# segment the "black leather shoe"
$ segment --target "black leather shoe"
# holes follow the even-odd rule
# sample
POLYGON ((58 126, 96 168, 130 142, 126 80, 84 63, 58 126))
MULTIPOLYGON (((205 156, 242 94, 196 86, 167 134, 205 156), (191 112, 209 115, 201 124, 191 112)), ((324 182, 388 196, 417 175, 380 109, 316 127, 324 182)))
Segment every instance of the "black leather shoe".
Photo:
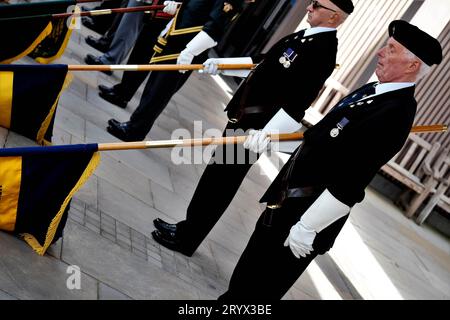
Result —
POLYGON ((110 88, 103 85, 99 85, 99 96, 105 100, 123 109, 127 107, 127 104, 129 102, 119 95, 115 93, 114 88, 110 88))
POLYGON ((102 52, 106 52, 108 51, 110 46, 110 42, 105 40, 103 39, 105 38, 100 38, 96 39, 96 38, 92 36, 88 36, 85 38, 85 42, 92 47, 102 52))
MULTIPOLYGON (((97 57, 91 54, 87 54, 84 60, 86 64, 91 65, 104 65, 104 63, 97 57)), ((112 75, 112 71, 100 71, 108 75, 112 75)))
POLYGON ((114 136, 119 139, 126 142, 141 141, 145 138, 145 136, 143 137, 132 132, 130 128, 130 123, 128 122, 122 122, 122 123, 114 119, 109 119, 108 124, 107 131, 114 136))
POLYGON ((109 87, 105 85, 101 84, 97 86, 99 87, 98 88, 100 92, 105 93, 113 93, 115 90, 115 86, 109 87))
POLYGON ((122 123, 115 119, 111 119, 109 120, 108 121, 108 125, 111 126, 118 126, 122 123))
POLYGON ((168 249, 179 252, 186 256, 190 257, 195 253, 191 251, 186 249, 182 246, 180 241, 176 237, 172 237, 165 235, 159 231, 158 230, 154 230, 151 234, 152 234, 153 239, 161 245, 167 248, 168 249))
POLYGON ((104 28, 100 26, 95 23, 93 18, 91 17, 86 17, 86 16, 81 18, 82 25, 98 33, 102 34, 105 32, 104 28))
POLYGON ((161 232, 163 234, 169 236, 175 237, 176 235, 177 229, 177 225, 175 224, 170 224, 159 218, 153 220, 153 223, 157 230, 161 232))

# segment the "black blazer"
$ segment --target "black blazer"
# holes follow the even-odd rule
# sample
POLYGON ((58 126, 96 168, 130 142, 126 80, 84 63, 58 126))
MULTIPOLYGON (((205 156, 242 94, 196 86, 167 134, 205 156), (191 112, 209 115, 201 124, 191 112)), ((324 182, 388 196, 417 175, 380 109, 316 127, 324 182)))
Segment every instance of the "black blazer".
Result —
MULTIPOLYGON (((340 201, 351 207, 356 203, 362 201, 365 194, 364 190, 381 167, 391 159, 404 145, 413 123, 417 105, 414 96, 414 86, 386 93, 354 103, 348 104, 339 109, 330 111, 320 122, 305 132, 303 146, 299 147, 284 167, 259 202, 277 203, 286 186, 283 182, 283 178, 288 170, 292 169, 291 174, 287 176, 288 188, 294 188, 312 186, 318 191, 313 197, 305 199, 309 203, 313 203, 320 193, 326 188, 340 201), (340 132, 334 138, 330 132, 335 128, 340 132), (341 129, 337 129, 339 123, 341 129), (295 155, 299 156, 294 160, 295 155)), ((347 214, 319 232, 314 240, 313 247, 318 254, 322 254, 330 249, 348 217, 347 214)), ((301 205, 302 198, 297 198, 300 204, 294 205, 292 214, 296 214, 300 216, 307 210, 308 206, 301 205)))
POLYGON ((293 165, 292 171, 288 179, 289 188, 311 186, 323 189, 327 188, 337 199, 351 207, 356 203, 362 201, 365 195, 364 190, 381 167, 391 159, 404 145, 413 123, 417 105, 414 96, 414 86, 389 92, 366 99, 361 100, 357 103, 352 103, 336 110, 332 110, 317 124, 304 133, 304 145, 298 148, 299 155, 295 161, 291 158, 271 185, 260 201, 265 202, 274 200, 281 190, 281 180, 289 165, 293 165), (331 131, 337 128, 339 123, 345 124, 342 129, 338 129, 338 136, 332 137, 331 131))
POLYGON ((304 30, 287 36, 276 43, 264 56, 262 61, 254 71, 243 81, 226 108, 229 119, 243 119, 250 118, 254 128, 259 128, 264 126, 281 107, 291 116, 298 121, 304 117, 304 113, 317 96, 325 81, 331 74, 335 67, 338 41, 336 37, 336 31, 324 32, 304 37, 304 30), (292 61, 289 68, 285 68, 280 62, 280 58, 291 49, 297 56, 292 61), (263 107, 264 112, 257 114, 241 114, 243 109, 255 106, 263 107))
MULTIPOLYGON (((163 37, 159 37, 154 47, 155 52, 150 63, 160 63, 175 62, 179 54, 186 46, 200 31, 204 31, 218 43, 225 32, 227 27, 242 9, 245 0, 184 0, 175 18, 174 24, 168 34, 163 37)), ((206 51, 194 59, 194 63, 202 62, 207 58, 206 51)))

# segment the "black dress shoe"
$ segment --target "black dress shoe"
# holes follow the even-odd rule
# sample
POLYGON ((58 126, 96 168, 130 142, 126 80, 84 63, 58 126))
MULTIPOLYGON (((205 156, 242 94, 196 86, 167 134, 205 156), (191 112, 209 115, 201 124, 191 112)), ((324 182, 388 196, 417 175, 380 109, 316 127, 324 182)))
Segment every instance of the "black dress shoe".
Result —
POLYGON ((100 34, 104 34, 105 32, 108 28, 105 28, 105 27, 98 24, 95 21, 92 17, 85 16, 81 18, 82 25, 100 34))
MULTIPOLYGON (((100 59, 100 58, 95 56, 91 54, 87 54, 84 60, 86 64, 91 65, 104 65, 104 64, 100 59)), ((112 71, 100 71, 108 75, 112 75, 112 71)))
POLYGON ((93 65, 103 65, 104 63, 97 57, 91 54, 87 54, 84 60, 86 64, 93 65))
POLYGON ((111 87, 101 84, 97 86, 99 87, 98 88, 100 92, 105 93, 111 93, 115 91, 115 86, 111 86, 111 87))
POLYGON ((99 96, 105 100, 123 109, 127 107, 127 105, 128 101, 126 100, 118 94, 115 93, 113 88, 109 88, 105 86, 101 85, 99 85, 99 96))
POLYGON ((168 249, 179 252, 186 256, 191 257, 192 256, 194 252, 185 248, 181 245, 181 243, 176 237, 172 237, 165 235, 159 231, 158 230, 154 230, 151 234, 152 234, 153 239, 161 245, 167 248, 168 249))
POLYGON ((105 38, 100 38, 96 39, 96 38, 92 36, 89 36, 85 38, 85 42, 92 47, 102 52, 106 52, 108 51, 110 46, 110 42, 106 40, 103 39, 105 38))
POLYGON ((175 224, 170 224, 159 218, 155 219, 153 221, 154 226, 163 234, 169 236, 175 237, 176 235, 177 229, 177 225, 175 224))
POLYGON ((119 139, 126 142, 141 141, 146 137, 135 133, 133 133, 130 127, 130 123, 128 122, 124 122, 122 123, 114 119, 109 119, 108 124, 107 131, 114 136, 119 139))
POLYGON ((121 124, 122 123, 115 119, 111 119, 109 120, 108 121, 108 125, 111 126, 117 126, 121 124))

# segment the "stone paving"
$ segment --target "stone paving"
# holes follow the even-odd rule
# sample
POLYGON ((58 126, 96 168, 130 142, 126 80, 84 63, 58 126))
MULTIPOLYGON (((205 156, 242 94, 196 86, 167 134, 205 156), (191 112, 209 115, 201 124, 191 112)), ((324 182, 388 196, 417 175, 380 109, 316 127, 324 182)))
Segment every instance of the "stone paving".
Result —
MULTIPOLYGON (((264 157, 252 168, 228 210, 195 254, 189 258, 159 246, 151 237, 153 218, 160 217, 172 223, 184 218, 185 212, 205 164, 187 164, 177 165, 171 162, 171 149, 102 152, 100 164, 94 174, 74 197, 63 238, 50 248, 44 257, 38 256, 22 241, 6 233, 0 232, 0 299, 215 299, 225 290, 234 267, 249 238, 262 207, 257 201, 276 174, 273 163, 279 160, 276 156, 270 158, 264 157), (69 290, 66 285, 68 276, 67 267, 77 265, 82 272, 81 289, 69 290)), ((283 299, 450 299, 450 241, 425 225, 420 227, 404 217, 396 207, 369 188, 365 200, 354 208, 351 217, 330 253, 317 258, 283 299)), ((54 144, 67 144, 118 141, 105 131, 107 120, 114 117, 122 121, 127 120, 139 101, 142 87, 126 109, 120 109, 101 99, 97 94, 97 84, 115 84, 121 77, 118 71, 112 78, 98 72, 73 72, 74 79, 61 97, 55 121, 54 144)), ((222 130, 227 121, 223 110, 233 91, 222 84, 221 77, 212 77, 196 73, 173 98, 149 134, 148 139, 170 139, 172 131, 182 128, 199 135, 211 128, 222 130), (202 128, 193 127, 193 120, 202 120, 202 128)), ((68 48, 58 63, 81 64, 86 53, 99 53, 84 43, 84 36, 97 34, 85 28, 73 33, 68 48)), ((32 145, 31 141, 0 127, 0 144, 5 147, 32 145)), ((34 63, 26 58, 17 63, 34 63)), ((220 186, 210 186, 219 192, 220 186)))

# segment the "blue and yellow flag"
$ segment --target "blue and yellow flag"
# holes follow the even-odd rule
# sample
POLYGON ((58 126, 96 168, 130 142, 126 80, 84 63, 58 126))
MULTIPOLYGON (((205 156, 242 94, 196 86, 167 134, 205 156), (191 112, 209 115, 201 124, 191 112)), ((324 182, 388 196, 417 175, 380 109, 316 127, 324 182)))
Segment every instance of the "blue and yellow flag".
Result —
POLYGON ((38 254, 43 255, 49 246, 61 237, 66 220, 70 201, 73 195, 92 174, 99 162, 100 158, 97 144, 79 145, 17 148, 0 149, 0 230, 4 230, 21 236, 38 254))
POLYGON ((60 0, 58 1, 51 1, 4 5, 0 6, 0 49, 0 63, 5 64, 10 63, 23 57, 29 55, 39 63, 49 63, 61 56, 65 49, 71 34, 71 30, 67 25, 67 19, 54 19, 51 15, 57 13, 66 13, 68 9, 76 3, 74 0, 60 0))
POLYGON ((59 98, 62 91, 68 83, 67 76, 67 65, 0 65, 0 126, 4 127, 36 141, 41 145, 50 144, 53 130, 53 123, 59 98))

